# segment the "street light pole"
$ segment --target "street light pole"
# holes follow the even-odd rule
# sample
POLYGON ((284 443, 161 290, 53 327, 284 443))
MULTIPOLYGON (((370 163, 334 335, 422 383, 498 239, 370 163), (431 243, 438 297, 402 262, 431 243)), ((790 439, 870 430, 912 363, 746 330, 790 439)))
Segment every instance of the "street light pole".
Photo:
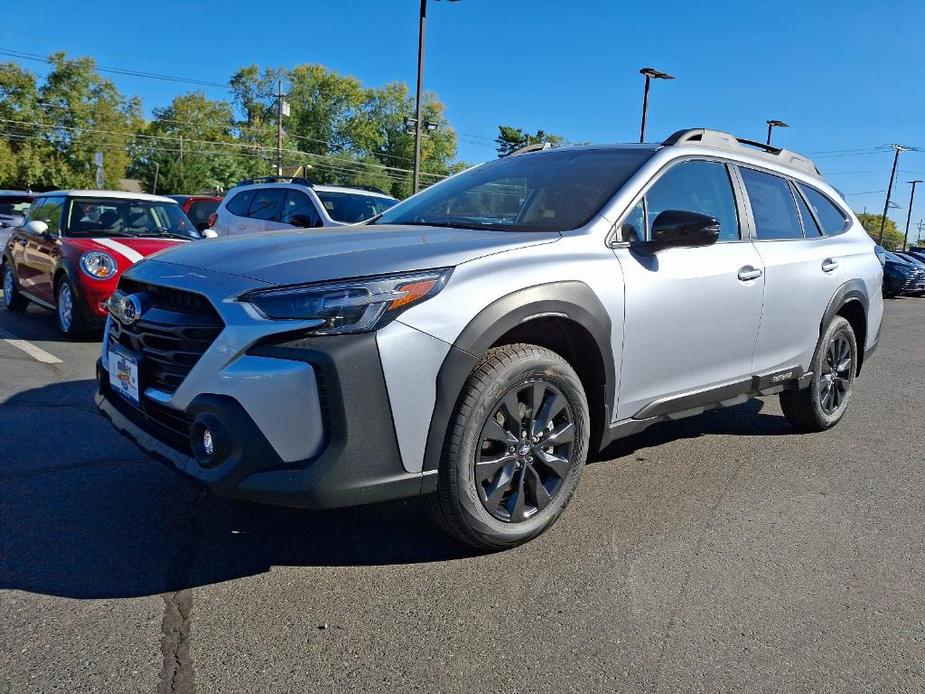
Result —
POLYGON ((423 70, 427 0, 420 0, 419 32, 416 97, 415 147, 413 164, 413 192, 418 193, 420 180, 420 167, 421 143, 423 120, 423 100, 422 96, 423 78, 423 70))
POLYGON ((645 77, 644 92, 639 142, 642 143, 645 141, 645 134, 647 117, 648 101, 651 79, 675 79, 672 75, 648 67, 640 69, 640 73, 645 77))
POLYGON ((767 120, 768 130, 767 135, 767 139, 766 144, 770 146, 771 145, 772 131, 773 127, 789 127, 788 124, 780 120, 767 120))
POLYGON ((916 184, 923 182, 922 180, 913 180, 909 182, 912 186, 905 230, 902 251, 906 250, 913 206, 916 184))
MULTIPOLYGON (((413 193, 418 192, 420 185, 420 168, 422 131, 425 126, 423 119, 423 72, 426 22, 427 0, 420 0, 419 29, 416 100, 415 148, 413 162, 413 193)), ((447 0, 452 3, 460 0, 447 0)))
POLYGON ((891 194, 898 163, 899 154, 907 148, 897 144, 890 145, 894 149, 895 154, 890 177, 888 186, 884 208, 879 231, 878 244, 882 246, 883 235, 890 202, 891 194))

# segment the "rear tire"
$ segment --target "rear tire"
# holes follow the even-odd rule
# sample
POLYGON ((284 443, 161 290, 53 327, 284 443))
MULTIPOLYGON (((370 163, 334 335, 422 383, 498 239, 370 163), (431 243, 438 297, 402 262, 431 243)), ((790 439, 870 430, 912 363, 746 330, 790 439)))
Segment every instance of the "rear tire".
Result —
POLYGON ((781 407, 786 418, 798 430, 804 432, 818 432, 835 426, 843 417, 851 397, 858 364, 858 348, 854 331, 850 323, 842 316, 835 316, 824 330, 811 363, 812 379, 809 386, 799 391, 786 391, 780 394, 781 407))
POLYGON ((18 285, 12 266, 11 262, 7 261, 2 264, 2 281, 4 292, 4 298, 3 303, 7 310, 16 313, 20 313, 25 311, 29 303, 28 299, 19 292, 18 285))
POLYGON ((56 314, 59 333, 68 338, 75 338, 83 335, 89 330, 89 324, 82 310, 78 296, 75 290, 68 279, 65 277, 60 280, 56 290, 56 314))
POLYGON ((466 383, 449 426, 446 448, 439 467, 437 492, 430 497, 430 512, 436 523, 453 537, 482 550, 496 550, 516 546, 537 536, 553 524, 564 509, 578 485, 587 454, 590 429, 588 407, 584 389, 574 369, 558 354, 536 345, 516 344, 491 349, 483 356, 466 383))

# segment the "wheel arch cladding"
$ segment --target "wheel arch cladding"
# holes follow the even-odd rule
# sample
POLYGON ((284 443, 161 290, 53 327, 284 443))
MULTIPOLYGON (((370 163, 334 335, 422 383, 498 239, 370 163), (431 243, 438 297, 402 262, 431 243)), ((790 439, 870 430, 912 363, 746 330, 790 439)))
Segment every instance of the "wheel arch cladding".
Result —
POLYGON ((611 321, 608 313, 590 287, 580 281, 562 281, 525 288, 502 297, 487 306, 469 322, 456 339, 437 375, 436 401, 428 433, 424 464, 425 471, 437 469, 445 445, 448 425, 466 381, 482 355, 494 346, 516 342, 527 342, 551 349, 567 360, 578 373, 587 394, 592 424, 591 446, 598 446, 609 422, 611 406, 614 400, 615 371, 611 339, 611 321))
POLYGON ((867 343, 867 316, 869 301, 866 287, 863 281, 859 279, 852 279, 840 286, 833 296, 821 321, 819 334, 821 336, 829 322, 837 315, 845 318, 852 326, 858 346, 858 357, 856 375, 860 374, 864 357, 864 353, 867 343))

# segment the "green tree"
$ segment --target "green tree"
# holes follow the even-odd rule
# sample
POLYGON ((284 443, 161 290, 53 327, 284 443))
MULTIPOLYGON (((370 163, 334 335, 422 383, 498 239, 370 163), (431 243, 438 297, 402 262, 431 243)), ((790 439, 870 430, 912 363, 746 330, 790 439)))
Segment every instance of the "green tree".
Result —
POLYGON ((553 147, 558 147, 566 144, 566 139, 561 136, 545 132, 541 129, 532 134, 521 129, 503 125, 499 125, 499 135, 495 140, 497 147, 498 158, 507 156, 521 148, 531 144, 548 143, 553 147))
POLYGON ((129 146, 141 122, 139 99, 123 97, 113 83, 98 74, 93 59, 87 58, 67 59, 63 53, 50 55, 51 70, 40 86, 33 75, 12 64, 0 65, 0 107, 5 145, 0 151, 0 171, 4 172, 5 185, 41 188, 66 187, 91 187, 95 185, 94 153, 104 153, 104 180, 107 187, 118 187, 130 162, 129 146))
MULTIPOLYGON (((243 68, 232 77, 233 102, 241 119, 238 123, 239 142, 251 148, 247 153, 266 161, 268 174, 272 169, 276 145, 276 90, 281 79, 292 112, 285 122, 283 161, 286 166, 310 165, 313 179, 325 183, 374 185, 402 197, 411 193, 414 138, 407 130, 405 120, 414 115, 414 100, 404 83, 392 83, 376 89, 364 87, 355 77, 341 75, 321 65, 307 64, 291 69, 261 69, 254 65, 243 68)), ((422 141, 422 181, 428 185, 447 174, 457 146, 456 135, 445 118, 445 106, 432 94, 426 94, 424 106, 424 120, 436 127, 427 131, 422 141)))
POLYGON ((193 194, 213 191, 216 187, 210 171, 209 161, 204 155, 196 153, 185 154, 182 160, 172 151, 155 151, 144 162, 137 165, 133 172, 141 181, 145 190, 162 194, 193 194))
MULTIPOLYGON (((190 193, 207 192, 227 188, 243 178, 250 176, 254 166, 253 157, 243 152, 236 139, 236 126, 232 104, 226 101, 207 99, 202 92, 190 92, 174 98, 169 106, 153 110, 154 117, 137 139, 131 173, 141 179, 147 191, 153 190, 155 174, 158 180, 157 190, 166 193, 190 193)), ((262 171, 267 162, 260 158, 258 174, 262 171)))
MULTIPOLYGON (((884 229, 882 246, 889 250, 897 250, 901 248, 903 243, 903 234, 898 228, 893 220, 887 217, 884 229)), ((859 220, 869 235, 875 242, 878 241, 882 215, 865 213, 855 213, 859 220)))

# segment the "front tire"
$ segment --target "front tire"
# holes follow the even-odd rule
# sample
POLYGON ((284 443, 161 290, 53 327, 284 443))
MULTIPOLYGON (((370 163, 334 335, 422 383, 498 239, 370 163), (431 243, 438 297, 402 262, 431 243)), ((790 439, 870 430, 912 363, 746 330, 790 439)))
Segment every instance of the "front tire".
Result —
POLYGON ((81 309, 78 297, 76 292, 68 279, 64 278, 58 284, 56 295, 56 314, 59 333, 68 338, 79 337, 88 331, 88 323, 81 309))
POLYGON ((28 305, 28 299, 19 292, 18 286, 11 262, 7 261, 2 264, 2 281, 4 292, 4 305, 8 311, 17 313, 24 312, 28 305))
POLYGON ((779 396, 784 415, 797 430, 805 432, 818 432, 835 426, 844 415, 851 397, 858 364, 858 349, 855 333, 850 323, 843 316, 835 316, 821 336, 811 363, 812 377, 810 386, 798 391, 785 391, 779 396))
POLYGON ((450 423, 446 448, 439 467, 437 492, 431 497, 431 513, 438 525, 457 539, 483 550, 496 550, 515 546, 532 539, 554 524, 576 490, 587 455, 590 428, 588 407, 584 389, 574 369, 558 354, 536 345, 516 344, 491 349, 483 356, 467 382, 450 423))

